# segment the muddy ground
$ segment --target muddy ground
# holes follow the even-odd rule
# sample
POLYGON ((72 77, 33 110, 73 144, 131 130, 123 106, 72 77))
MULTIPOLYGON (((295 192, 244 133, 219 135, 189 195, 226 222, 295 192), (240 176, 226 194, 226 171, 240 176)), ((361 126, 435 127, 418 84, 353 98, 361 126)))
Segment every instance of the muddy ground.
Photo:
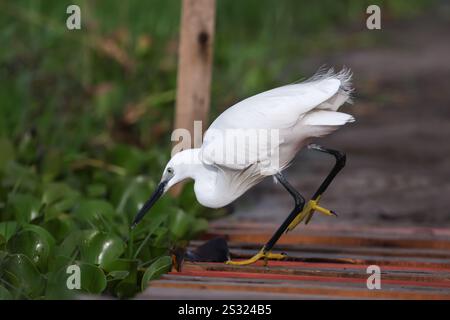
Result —
MULTIPOLYGON (((299 63, 302 70, 309 70, 312 74, 315 69, 323 64, 334 66, 348 65, 354 71, 355 105, 343 107, 343 111, 354 114, 358 122, 349 125, 330 136, 315 142, 347 153, 347 166, 335 180, 323 198, 322 205, 339 213, 338 219, 315 215, 312 223, 341 223, 346 224, 450 226, 450 19, 437 13, 401 23, 383 24, 383 41, 373 49, 351 49, 303 60, 299 63)), ((228 218, 282 221, 292 207, 292 201, 285 191, 270 179, 266 180, 236 201, 234 214, 228 218)), ((290 181, 306 198, 310 197, 334 163, 329 156, 304 149, 286 173, 290 181)))

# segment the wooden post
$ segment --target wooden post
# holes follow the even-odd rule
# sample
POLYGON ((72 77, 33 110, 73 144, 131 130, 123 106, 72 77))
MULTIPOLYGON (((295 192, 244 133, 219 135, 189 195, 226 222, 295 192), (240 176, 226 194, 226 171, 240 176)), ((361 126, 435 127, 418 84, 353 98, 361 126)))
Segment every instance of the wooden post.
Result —
MULTIPOLYGON (((175 120, 175 129, 182 128, 189 130, 191 137, 191 145, 187 148, 199 147, 202 136, 194 136, 194 121, 202 121, 202 130, 207 129, 209 112, 212 69, 213 53, 214 28, 215 24, 215 0, 182 0, 182 14, 180 28, 179 55, 175 120)), ((171 193, 175 195, 179 194, 182 188, 180 184, 173 188, 171 193)))
MULTIPOLYGON (((179 57, 177 84, 176 111, 175 120, 175 128, 184 128, 189 130, 191 134, 191 141, 194 142, 193 129, 194 121, 202 121, 203 129, 206 129, 209 115, 213 52, 213 48, 215 17, 215 0, 182 0, 182 14, 180 30, 179 57)), ((196 137, 198 143, 200 137, 196 137)))

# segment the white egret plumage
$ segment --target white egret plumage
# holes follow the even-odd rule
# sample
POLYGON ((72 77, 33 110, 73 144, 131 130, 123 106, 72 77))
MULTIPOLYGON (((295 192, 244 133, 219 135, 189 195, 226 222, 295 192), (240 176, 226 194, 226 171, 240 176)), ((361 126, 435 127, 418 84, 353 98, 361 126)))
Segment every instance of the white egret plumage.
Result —
POLYGON ((274 176, 275 180, 281 183, 292 196, 295 202, 294 209, 288 217, 258 254, 249 260, 229 263, 245 264, 254 262, 261 258, 278 259, 285 256, 271 253, 271 249, 282 234, 292 229, 302 221, 308 222, 315 211, 330 215, 335 213, 317 205, 322 194, 345 163, 345 153, 310 144, 311 139, 324 136, 333 132, 341 126, 354 121, 353 116, 337 111, 339 107, 351 99, 351 71, 345 68, 336 74, 333 70, 321 70, 311 78, 303 82, 288 85, 267 91, 248 98, 227 109, 213 122, 204 135, 203 145, 199 148, 184 150, 174 155, 165 167, 160 184, 155 192, 140 210, 133 222, 133 226, 137 224, 156 201, 161 196, 176 183, 186 179, 195 179, 194 189, 196 197, 200 204, 212 208, 222 207, 232 202, 267 176, 274 176), (287 181, 282 172, 291 162, 299 150, 308 145, 312 149, 331 154, 336 158, 336 163, 311 200, 305 206, 305 200, 287 181), (252 135, 245 137, 244 143, 235 144, 236 138, 252 130, 263 135, 252 135))

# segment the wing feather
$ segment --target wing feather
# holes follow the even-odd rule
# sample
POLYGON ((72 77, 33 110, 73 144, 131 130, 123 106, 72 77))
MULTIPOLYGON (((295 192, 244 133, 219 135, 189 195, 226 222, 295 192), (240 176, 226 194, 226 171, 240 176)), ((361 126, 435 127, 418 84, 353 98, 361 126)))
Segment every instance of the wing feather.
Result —
MULTIPOLYGON (((265 146, 259 143, 256 152, 250 143, 241 144, 234 148, 228 148, 233 142, 227 139, 227 133, 231 130, 242 130, 275 129, 282 130, 291 128, 304 118, 308 113, 314 109, 330 110, 335 111, 345 102, 349 100, 349 96, 351 92, 350 82, 351 76, 350 72, 345 69, 336 75, 331 69, 326 72, 321 71, 310 79, 303 82, 284 86, 267 91, 248 98, 232 106, 222 113, 211 125, 205 134, 201 152, 202 160, 207 164, 225 167, 229 169, 242 170, 258 162, 267 160, 273 150, 277 149, 282 142, 279 138, 275 145, 268 144, 265 146), (229 161, 242 154, 246 154, 246 160, 242 162, 229 161)), ((317 122, 320 114, 316 114, 309 121, 317 122)))

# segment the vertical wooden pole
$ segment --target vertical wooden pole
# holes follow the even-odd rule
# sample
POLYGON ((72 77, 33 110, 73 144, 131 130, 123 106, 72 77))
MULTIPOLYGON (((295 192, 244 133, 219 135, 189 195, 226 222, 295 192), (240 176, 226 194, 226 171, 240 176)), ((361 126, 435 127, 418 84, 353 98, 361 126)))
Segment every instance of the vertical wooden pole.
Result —
MULTIPOLYGON (((201 121, 203 130, 207 129, 209 112, 213 54, 213 47, 215 20, 215 0, 182 0, 182 14, 180 28, 179 55, 175 120, 174 129, 183 128, 189 130, 191 137, 191 146, 186 148, 199 147, 202 138, 202 134, 194 136, 194 121, 201 121)), ((182 184, 179 184, 171 189, 172 195, 177 195, 181 192, 182 184)))
MULTIPOLYGON (((184 128, 189 130, 191 134, 191 141, 194 142, 193 129, 194 121, 202 121, 203 130, 206 129, 209 114, 213 53, 214 28, 215 24, 215 0, 182 0, 182 14, 180 30, 179 55, 179 60, 177 80, 176 114, 175 119, 175 128, 184 128)), ((195 137, 197 142, 202 137, 195 137)))

